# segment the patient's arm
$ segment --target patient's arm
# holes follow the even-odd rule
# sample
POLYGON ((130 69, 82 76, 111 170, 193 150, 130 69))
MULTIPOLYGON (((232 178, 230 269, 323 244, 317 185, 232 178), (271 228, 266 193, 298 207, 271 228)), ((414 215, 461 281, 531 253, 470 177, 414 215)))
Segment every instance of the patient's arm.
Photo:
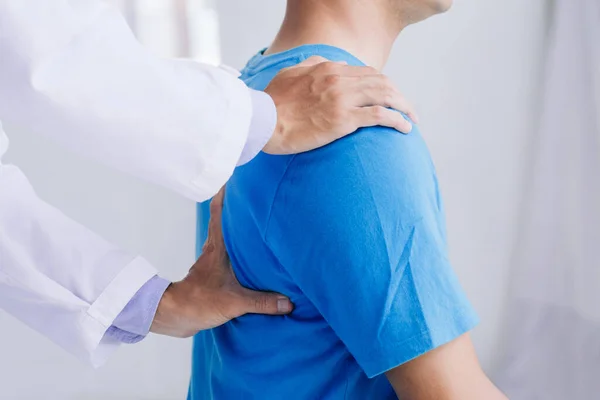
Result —
POLYGON ((469 334, 465 334, 448 343, 426 353, 407 363, 388 371, 386 375, 393 387, 399 398, 414 400, 504 400, 508 398, 498 390, 481 369, 472 343, 469 334))
POLYGON ((373 128, 376 134, 351 136, 320 150, 299 155, 290 163, 272 206, 265 239, 278 261, 331 327, 369 378, 386 373, 402 399, 430 400, 496 400, 502 398, 480 369, 467 333, 477 324, 477 317, 457 279, 448 258, 443 209, 431 160, 417 128, 411 136, 402 136, 381 128, 373 128))

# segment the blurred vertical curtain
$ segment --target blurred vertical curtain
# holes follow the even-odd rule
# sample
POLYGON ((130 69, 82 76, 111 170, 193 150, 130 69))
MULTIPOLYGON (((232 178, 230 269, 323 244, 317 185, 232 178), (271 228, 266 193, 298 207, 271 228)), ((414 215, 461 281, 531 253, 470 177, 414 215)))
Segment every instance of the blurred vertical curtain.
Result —
POLYGON ((119 7, 138 39, 147 47, 162 56, 169 57, 189 57, 201 62, 218 65, 221 58, 220 49, 218 16, 214 6, 214 0, 105 0, 119 7))
POLYGON ((516 247, 511 283, 512 287, 509 304, 504 347, 498 350, 505 355, 497 381, 512 400, 591 400, 600 398, 600 0, 555 0, 545 69, 543 101, 540 125, 532 147, 533 171, 525 196, 520 221, 520 239, 516 247))

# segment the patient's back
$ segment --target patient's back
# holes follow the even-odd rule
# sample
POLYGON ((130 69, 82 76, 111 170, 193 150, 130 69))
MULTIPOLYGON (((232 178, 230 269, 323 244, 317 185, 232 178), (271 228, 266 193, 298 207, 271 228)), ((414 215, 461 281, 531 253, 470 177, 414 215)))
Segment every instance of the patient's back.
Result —
MULTIPOLYGON (((262 153, 249 163, 237 169, 227 186, 223 218, 224 237, 234 270, 241 284, 252 289, 275 291, 289 296, 296 306, 291 316, 273 317, 254 315, 244 316, 209 332, 200 333, 195 339, 190 399, 396 399, 395 395, 382 372, 412 358, 468 330, 475 323, 471 311, 446 263, 443 217, 432 163, 417 128, 409 137, 381 127, 359 132, 318 150, 294 156, 273 156, 262 153), (441 264, 443 278, 434 277, 455 303, 448 316, 420 301, 404 301, 404 297, 414 300, 418 281, 427 279, 411 269, 411 256, 426 247, 412 245, 419 240, 435 241, 426 245, 437 248, 431 262, 441 264), (434 333, 427 330, 432 321, 451 328, 434 333), (419 203, 398 198, 400 195, 414 196, 419 203), (415 169, 409 175, 401 175, 403 168, 415 169), (420 238, 423 224, 428 232, 425 239, 420 238), (460 313, 469 318, 453 318, 460 313)), ((253 57, 241 76, 251 88, 263 89, 278 71, 315 54, 360 66, 360 62, 344 51, 326 46, 304 46, 279 54, 253 57)))

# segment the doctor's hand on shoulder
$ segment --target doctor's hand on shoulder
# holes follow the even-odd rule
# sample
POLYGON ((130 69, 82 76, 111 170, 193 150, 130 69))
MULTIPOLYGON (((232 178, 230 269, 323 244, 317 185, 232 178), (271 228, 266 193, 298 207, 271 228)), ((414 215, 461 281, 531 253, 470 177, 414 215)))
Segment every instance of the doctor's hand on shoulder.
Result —
POLYGON ((292 154, 308 151, 326 145, 351 133, 362 127, 380 125, 394 128, 403 133, 410 133, 413 125, 394 109, 403 112, 414 122, 418 122, 418 118, 413 108, 395 87, 388 77, 371 67, 348 66, 344 63, 329 62, 323 57, 313 56, 296 66, 284 69, 274 78, 265 90, 273 99, 277 108, 278 120, 274 134, 263 150, 267 153, 276 154, 292 154))

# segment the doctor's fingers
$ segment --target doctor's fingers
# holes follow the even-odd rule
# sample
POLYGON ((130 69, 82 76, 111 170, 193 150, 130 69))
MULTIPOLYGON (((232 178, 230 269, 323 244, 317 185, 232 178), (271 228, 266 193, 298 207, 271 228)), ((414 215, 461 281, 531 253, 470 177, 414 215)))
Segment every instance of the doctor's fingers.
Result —
POLYGON ((236 317, 248 314, 284 315, 291 313, 293 310, 293 305, 290 300, 286 297, 276 293, 255 291, 245 288, 240 286, 237 292, 238 298, 236 302, 236 309, 235 311, 236 317))
POLYGON ((355 89, 353 93, 349 96, 354 106, 362 107, 377 106, 381 106, 403 112, 415 123, 418 123, 418 116, 413 106, 392 84, 386 76, 380 76, 366 77, 361 79, 353 85, 355 89))
POLYGON ((372 106, 368 107, 356 108, 354 112, 354 123, 356 128, 374 126, 384 126, 392 128, 404 133, 410 133, 412 129, 412 124, 408 121, 398 112, 382 106, 372 106))
MULTIPOLYGON (((323 81, 331 94, 350 102, 351 106, 359 107, 380 106, 391 108, 404 113, 415 123, 418 123, 418 116, 413 106, 400 92, 388 77, 372 67, 364 66, 354 66, 342 65, 338 63, 323 63, 315 65, 315 70, 320 69, 321 76, 324 77, 323 81)), ((410 128, 408 131, 403 130, 404 134, 410 132, 410 128)))

